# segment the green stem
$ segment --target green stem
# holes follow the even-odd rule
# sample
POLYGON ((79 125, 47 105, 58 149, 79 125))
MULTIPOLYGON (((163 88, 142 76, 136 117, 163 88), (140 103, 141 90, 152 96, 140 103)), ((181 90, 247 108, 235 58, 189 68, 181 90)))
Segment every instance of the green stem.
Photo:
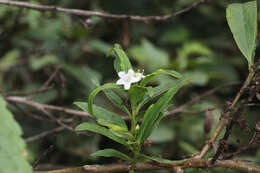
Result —
POLYGON ((135 167, 137 163, 137 160, 139 156, 139 151, 135 151, 134 154, 134 158, 132 164, 131 162, 131 166, 130 170, 133 171, 134 171, 135 167))

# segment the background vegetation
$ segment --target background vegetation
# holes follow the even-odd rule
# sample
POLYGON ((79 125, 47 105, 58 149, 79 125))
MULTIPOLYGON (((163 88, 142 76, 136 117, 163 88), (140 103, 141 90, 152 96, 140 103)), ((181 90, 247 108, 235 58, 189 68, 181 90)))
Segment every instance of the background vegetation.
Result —
MULTIPOLYGON (((33 101, 41 103, 77 109, 72 103, 76 101, 86 101, 90 92, 96 87, 96 83, 103 83, 117 80, 117 75, 113 69, 113 59, 104 55, 116 42, 124 47, 135 67, 149 73, 159 68, 173 69, 196 79, 189 85, 184 88, 176 95, 172 109, 179 106, 211 89, 229 82, 237 82, 238 85, 228 86, 190 106, 178 114, 171 115, 161 121, 159 128, 151 135, 152 146, 145 148, 145 152, 152 155, 160 155, 169 159, 180 159, 199 152, 212 132, 227 101, 231 100, 240 87, 247 74, 247 63, 236 46, 226 21, 225 10, 228 4, 239 1, 218 0, 198 7, 164 22, 147 23, 91 17, 87 19, 60 13, 46 12, 41 12, 14 7, 0 6, 0 94, 7 96, 27 96, 33 101), (45 83, 55 71, 58 71, 50 83, 45 83)), ((116 143, 100 136, 91 134, 81 135, 67 129, 62 129, 36 140, 29 138, 60 126, 54 119, 58 119, 74 127, 87 118, 73 116, 60 112, 54 112, 48 117, 35 109, 22 104, 10 102, 9 107, 24 132, 23 136, 27 143, 29 161, 36 168, 47 167, 56 168, 60 166, 77 166, 98 163, 116 163, 118 159, 96 158, 88 156, 99 149, 117 147, 116 143)), ((37 1, 29 0, 35 4, 53 5, 70 8, 105 11, 115 14, 148 15, 161 15, 180 10, 196 1, 193 0, 163 0, 140 0, 136 1, 118 0, 73 1, 67 0, 53 1, 43 0, 37 1)), ((248 143, 254 132, 255 122, 259 121, 259 107, 255 106, 247 109, 241 117, 248 122, 250 130, 246 133, 241 130, 239 126, 235 126, 233 133, 229 140, 229 151, 235 151, 238 147, 248 143)), ((259 166, 260 158, 260 149, 255 147, 239 155, 240 159, 250 160, 259 166)), ((99 95, 96 99, 96 104, 105 105, 115 111, 119 111, 105 99, 104 95, 99 95)), ((172 79, 161 75, 159 79, 160 85, 172 79)), ((186 172, 204 172, 206 170, 190 169, 186 172)), ((211 169, 209 172, 220 172, 224 169, 211 169)), ((256 48, 256 59, 260 52, 256 48)), ((230 170, 224 172, 239 172, 230 170)))

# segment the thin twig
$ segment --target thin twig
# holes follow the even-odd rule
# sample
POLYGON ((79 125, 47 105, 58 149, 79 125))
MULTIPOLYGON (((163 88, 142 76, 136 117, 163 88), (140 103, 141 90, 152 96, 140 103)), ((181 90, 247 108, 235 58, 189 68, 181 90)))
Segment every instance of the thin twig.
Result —
POLYGON ((25 139, 25 140, 27 143, 35 141, 40 139, 48 135, 62 131, 66 128, 62 126, 61 126, 47 131, 45 131, 43 132, 34 136, 33 136, 26 138, 25 139))
POLYGON ((12 102, 20 103, 25 104, 29 106, 33 107, 39 110, 43 110, 43 109, 55 111, 63 112, 67 114, 83 117, 89 118, 93 118, 92 117, 89 113, 82 111, 75 110, 71 109, 67 109, 63 107, 59 106, 56 106, 44 104, 38 103, 27 99, 23 97, 13 96, 6 96, 8 97, 4 97, 7 101, 12 102))
POLYGON ((55 71, 51 74, 45 83, 38 89, 28 94, 27 94, 26 98, 29 100, 31 99, 33 95, 47 91, 50 89, 51 89, 55 86, 50 84, 52 83, 51 82, 55 79, 56 76, 59 72, 61 67, 57 67, 55 71))
POLYGON ((231 83, 227 83, 223 85, 219 86, 209 90, 204 93, 193 98, 189 101, 182 105, 166 113, 165 117, 182 112, 185 108, 192 105, 196 103, 202 99, 208 96, 213 94, 218 91, 226 87, 231 86, 238 84, 237 82, 229 82, 231 83))
POLYGON ((46 119, 38 115, 36 115, 26 110, 21 108, 17 103, 13 102, 12 104, 16 109, 22 113, 27 116, 38 120, 42 121, 46 120, 44 121, 48 121, 48 119, 46 119))
POLYGON ((54 71, 43 85, 41 88, 45 88, 49 86, 50 84, 54 79, 60 71, 61 67, 59 67, 61 66, 57 67, 55 71, 54 71))
POLYGON ((63 122, 62 121, 61 119, 58 119, 53 116, 49 111, 44 108, 40 107, 35 107, 42 112, 51 119, 61 126, 65 128, 70 131, 75 132, 74 128, 73 128, 69 126, 63 122))
POLYGON ((86 17, 96 16, 109 19, 120 20, 126 19, 129 20, 141 22, 148 23, 155 21, 166 21, 176 16, 184 13, 198 6, 207 2, 209 1, 207 0, 200 0, 181 10, 176 12, 171 13, 166 15, 158 16, 148 16, 128 15, 122 14, 120 15, 112 14, 104 12, 75 9, 62 8, 60 7, 44 5, 38 5, 25 2, 16 1, 4 0, 0 0, 0 4, 25 8, 41 11, 49 11, 66 13, 67 14, 79 16, 86 17))

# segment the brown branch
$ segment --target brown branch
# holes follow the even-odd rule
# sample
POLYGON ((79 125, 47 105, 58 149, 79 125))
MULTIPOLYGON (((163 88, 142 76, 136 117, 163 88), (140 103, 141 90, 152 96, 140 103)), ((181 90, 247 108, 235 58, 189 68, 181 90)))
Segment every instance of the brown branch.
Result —
POLYGON ((51 84, 57 75, 60 71, 61 66, 60 68, 60 66, 56 68, 54 72, 50 75, 46 82, 38 89, 34 91, 29 94, 25 94, 28 95, 25 97, 29 100, 31 99, 33 95, 47 91, 50 89, 52 89, 54 85, 51 85, 51 84))
POLYGON ((228 111, 226 111, 222 113, 220 121, 219 121, 217 126, 213 134, 209 140, 205 145, 199 154, 199 155, 196 156, 196 158, 200 158, 204 157, 204 156, 208 151, 211 147, 212 143, 214 142, 221 132, 224 127, 227 123, 227 119, 230 115, 234 108, 237 103, 242 95, 245 89, 250 83, 250 82, 253 77, 255 73, 253 70, 250 70, 249 74, 243 85, 240 89, 239 91, 233 100, 231 104, 227 110, 228 111))
POLYGON ((37 5, 25 2, 16 1, 4 0, 0 0, 0 4, 11 6, 15 6, 18 7, 31 9, 41 11, 47 11, 60 12, 72 15, 80 16, 85 17, 97 16, 103 18, 118 20, 122 20, 124 19, 141 22, 148 23, 152 22, 153 21, 166 21, 176 16, 184 13, 198 6, 207 2, 209 1, 207 0, 200 0, 181 10, 176 12, 171 13, 166 15, 158 16, 148 16, 128 15, 122 14, 120 15, 112 14, 104 12, 94 11, 75 9, 71 9, 45 5, 37 5))
POLYGON ((48 87, 55 78, 60 71, 61 67, 60 66, 55 69, 55 70, 50 76, 40 89, 48 87))
MULTIPOLYGON (((91 173, 89 172, 94 173, 115 172, 125 172, 130 170, 130 165, 124 164, 112 164, 110 165, 87 165, 75 168, 69 168, 57 170, 49 171, 35 171, 35 173, 91 173)), ((155 164, 149 163, 137 163, 136 167, 135 168, 136 171, 153 170, 170 170, 174 168, 172 167, 178 167, 179 169, 192 168, 211 168, 213 167, 209 167, 210 161, 211 160, 197 159, 188 159, 187 161, 179 163, 175 163, 172 165, 168 165, 168 167, 164 166, 159 166, 155 164)), ((223 160, 221 161, 217 160, 214 166, 215 167, 229 168, 237 170, 250 172, 255 173, 260 173, 260 166, 256 166, 248 164, 248 162, 237 160, 223 160)))
POLYGON ((8 97, 4 97, 8 102, 12 102, 25 104, 29 106, 33 107, 39 110, 43 110, 43 109, 55 111, 63 112, 67 114, 83 117, 92 118, 92 117, 89 113, 82 111, 75 110, 71 109, 67 109, 63 107, 50 105, 38 103, 27 99, 23 97, 13 96, 6 96, 8 97))
POLYGON ((244 104, 240 104, 239 106, 234 113, 232 117, 228 122, 228 124, 227 124, 225 133, 222 139, 220 139, 218 148, 217 149, 216 153, 213 158, 212 160, 212 164, 216 163, 215 162, 219 157, 221 155, 224 153, 225 146, 230 135, 231 135, 232 129, 235 124, 235 122, 236 124, 239 117, 243 112, 245 107, 244 104))

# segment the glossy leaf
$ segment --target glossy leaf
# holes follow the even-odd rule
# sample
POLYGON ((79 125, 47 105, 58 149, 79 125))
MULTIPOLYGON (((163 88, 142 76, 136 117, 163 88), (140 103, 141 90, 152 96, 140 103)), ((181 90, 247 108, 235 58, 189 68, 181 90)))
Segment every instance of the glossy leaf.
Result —
POLYGON ((1 137, 0 144, 0 172, 3 173, 32 173, 32 169, 28 162, 27 161, 25 155, 26 151, 25 149, 26 145, 21 136, 22 136, 22 130, 13 117, 13 116, 10 111, 6 108, 6 103, 2 97, 0 95, 0 115, 1 119, 0 124, 0 139, 1 137))
POLYGON ((106 84, 105 84, 99 87, 92 91, 90 95, 89 94, 88 103, 89 113, 94 117, 96 118, 96 116, 93 112, 93 104, 94 98, 100 91, 108 89, 120 88, 121 87, 113 83, 108 83, 106 84))
POLYGON ((118 72, 123 71, 128 72, 129 69, 132 69, 132 66, 130 62, 128 57, 127 56, 124 51, 119 44, 115 44, 113 49, 112 47, 112 49, 108 51, 107 55, 109 55, 114 51, 116 55, 116 58, 114 62, 114 67, 117 73, 118 72))
POLYGON ((91 156, 96 157, 101 157, 99 156, 106 157, 116 157, 130 162, 133 160, 130 157, 125 154, 114 149, 103 149, 105 150, 100 150, 92 154, 91 155, 91 156))
POLYGON ((143 78, 140 84, 142 86, 143 86, 147 85, 154 76, 163 74, 165 75, 169 75, 178 79, 181 79, 183 76, 179 73, 173 70, 169 70, 159 69, 154 72, 145 76, 144 80, 143 78))
POLYGON ((165 108, 172 98, 180 88, 186 84, 187 84, 187 80, 183 80, 179 82, 175 85, 175 86, 166 92, 156 103, 151 105, 145 113, 139 130, 137 136, 137 140, 141 143, 147 138, 148 138, 154 128, 154 127, 158 122, 159 117, 161 120, 160 114, 165 108))
MULTIPOLYGON (((100 125, 106 126, 116 131, 127 131, 127 126, 125 122, 120 115, 117 114, 107 110, 101 107, 94 105, 93 108, 94 113, 96 117, 97 121, 100 125)), ((74 102, 75 106, 76 105, 83 110, 87 112, 89 112, 88 104, 84 102, 74 102)))
POLYGON ((108 129, 104 127, 98 125, 94 123, 92 123, 84 122, 77 126, 75 130, 80 131, 85 131, 83 130, 89 131, 103 135, 115 141, 124 145, 127 145, 127 142, 122 138, 115 135, 108 129))
POLYGON ((257 2, 255 1, 250 1, 252 2, 242 3, 236 3, 229 5, 227 9, 226 10, 226 17, 230 28, 237 45, 240 50, 247 60, 248 62, 248 66, 251 67, 251 66, 254 62, 254 57, 256 45, 257 25, 257 2))

